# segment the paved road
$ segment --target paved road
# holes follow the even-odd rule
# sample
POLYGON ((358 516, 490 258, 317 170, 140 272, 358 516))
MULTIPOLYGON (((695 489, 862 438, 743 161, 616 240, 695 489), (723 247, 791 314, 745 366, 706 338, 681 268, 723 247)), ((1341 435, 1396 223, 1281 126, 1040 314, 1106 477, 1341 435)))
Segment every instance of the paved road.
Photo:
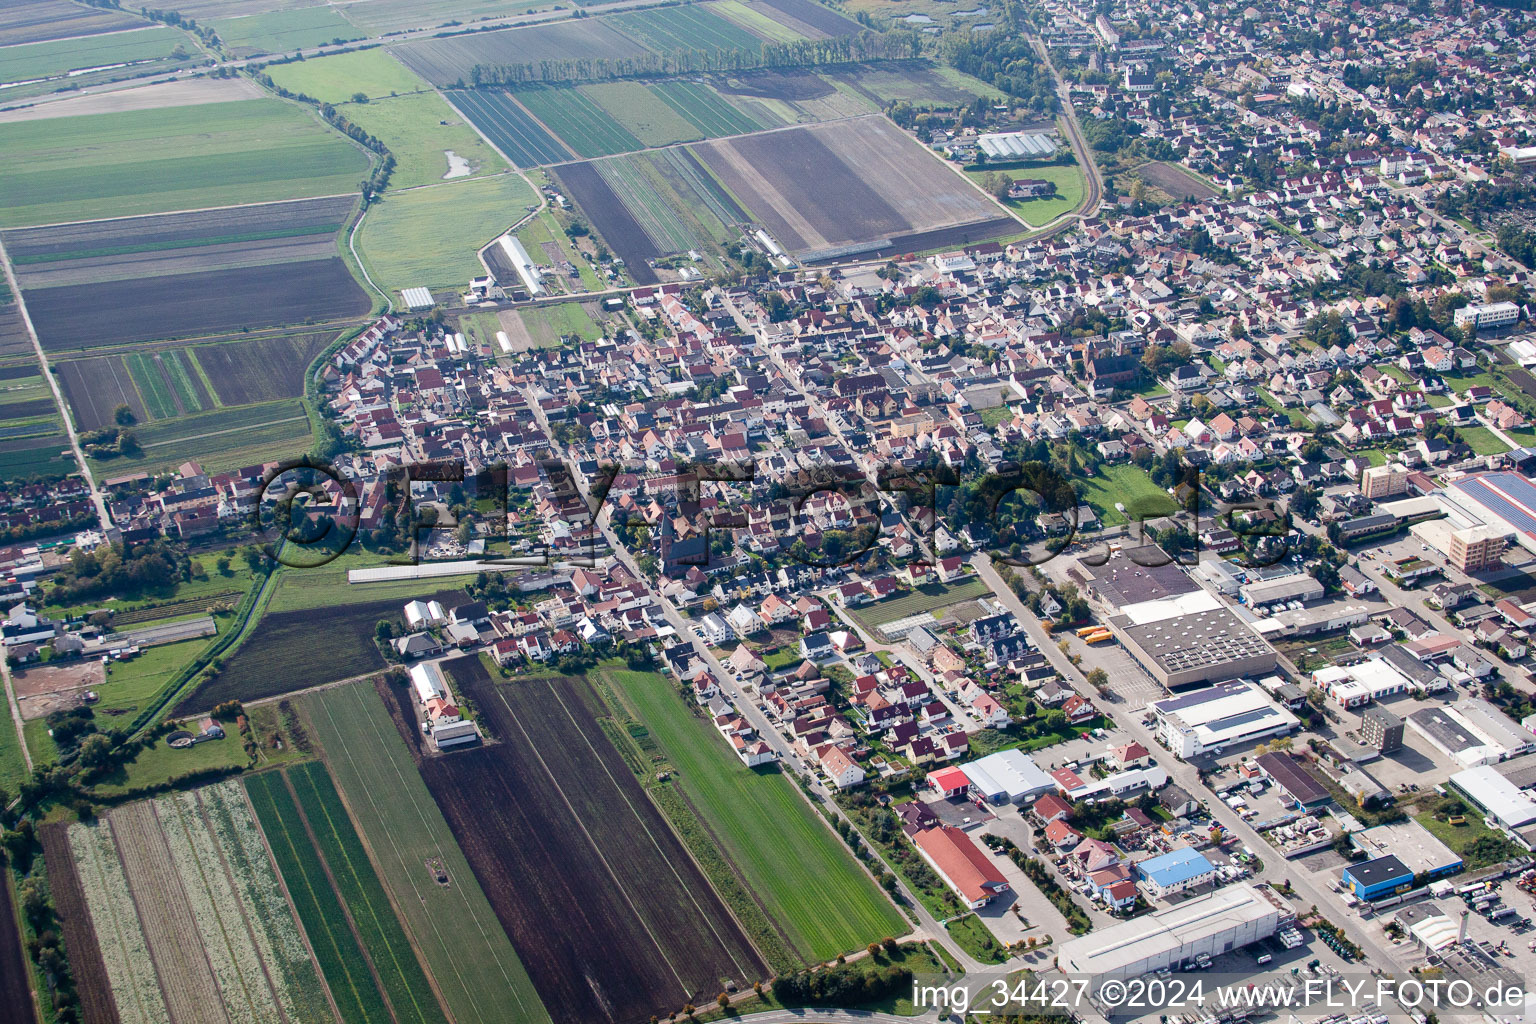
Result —
MULTIPOLYGON (((1363 960, 1372 967, 1402 971, 1406 966, 1397 962, 1378 941, 1378 936, 1355 916, 1345 914, 1333 894, 1316 885, 1310 872, 1292 867, 1260 834, 1205 788, 1194 765, 1178 760, 1156 741, 1151 730, 1130 709, 1099 701, 1102 709, 1124 730, 1141 743, 1167 772, 1171 781, 1204 802, 1217 823, 1261 856, 1265 866, 1254 880, 1271 882, 1290 881, 1297 895, 1294 901, 1300 911, 1314 904, 1339 925, 1364 952, 1363 960)), ((1009 608, 1056 670, 1082 693, 1093 693, 1080 670, 1057 648, 1056 643, 1002 579, 985 554, 977 554, 972 561, 1002 603, 1009 608)))

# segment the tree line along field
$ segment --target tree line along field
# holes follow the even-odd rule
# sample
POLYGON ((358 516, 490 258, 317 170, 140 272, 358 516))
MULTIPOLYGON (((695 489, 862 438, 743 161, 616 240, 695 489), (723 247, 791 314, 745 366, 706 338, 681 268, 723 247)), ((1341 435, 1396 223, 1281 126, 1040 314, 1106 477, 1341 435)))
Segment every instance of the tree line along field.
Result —
POLYGON ((389 685, 381 676, 375 683, 362 682, 320 690, 303 698, 304 712, 325 759, 415 945, 419 949, 448 1010, 459 1024, 496 1024, 513 1019, 521 1024, 549 1024, 549 1015, 419 773, 401 735, 413 732, 415 722, 391 718, 389 685))
POLYGON ((728 978, 743 986, 765 977, 768 969, 595 722, 601 703, 584 680, 538 678, 501 686, 492 682, 478 658, 446 662, 457 689, 474 705, 496 742, 477 750, 420 759, 421 774, 553 1018, 560 1024, 620 1024, 710 1000, 728 978))
POLYGON ((50 884, 65 932, 67 953, 87 1008, 87 1020, 117 1020, 125 1024, 151 1024, 165 1020, 262 1024, 332 1018, 328 996, 238 783, 232 781, 118 808, 96 824, 48 825, 41 834, 50 884))
POLYGON ((0 227, 36 225, 264 201, 352 194, 369 169, 369 156, 300 105, 271 98, 0 123, 0 227))
MULTIPOLYGON (((338 253, 336 237, 353 211, 351 196, 9 231, 1 237, 13 258, 29 315, 45 348, 55 352, 224 333, 302 322, 359 318, 373 306, 338 253), (92 302, 79 302, 80 288, 90 286, 92 302)), ((136 374, 140 388, 156 386, 136 374)), ((165 384, 176 387, 175 368, 165 384)))
POLYGON ((603 669, 611 693, 635 714, 677 772, 684 795, 804 963, 819 963, 908 929, 901 915, 781 773, 742 766, 709 723, 694 714, 666 678, 656 673, 603 669))
POLYGON ((7 1021, 30 1021, 34 1015, 30 982, 30 970, 26 960, 10 885, 9 873, 0 878, 0 1012, 7 1021))

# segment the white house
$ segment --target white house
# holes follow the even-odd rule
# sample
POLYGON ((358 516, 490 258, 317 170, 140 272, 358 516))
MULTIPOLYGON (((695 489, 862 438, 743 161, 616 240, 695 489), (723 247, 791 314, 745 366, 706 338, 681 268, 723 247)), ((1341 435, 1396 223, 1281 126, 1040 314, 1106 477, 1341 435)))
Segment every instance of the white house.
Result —
POLYGON ((731 629, 725 621, 716 612, 709 612, 699 622, 699 630, 707 642, 713 645, 718 645, 724 643, 730 639, 732 635, 731 629))
POLYGON ((763 623, 760 617, 749 607, 741 602, 726 615, 726 621, 737 636, 744 637, 759 631, 763 628, 763 623))

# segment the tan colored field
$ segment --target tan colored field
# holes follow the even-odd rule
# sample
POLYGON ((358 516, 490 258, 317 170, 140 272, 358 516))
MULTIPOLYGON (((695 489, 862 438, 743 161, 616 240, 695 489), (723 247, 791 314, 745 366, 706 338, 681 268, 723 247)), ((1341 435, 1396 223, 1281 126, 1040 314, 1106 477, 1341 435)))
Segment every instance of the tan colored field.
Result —
POLYGON ((41 717, 56 709, 75 706, 83 690, 101 687, 105 681, 105 670, 100 661, 92 659, 35 667, 19 672, 14 676, 14 686, 23 719, 28 720, 41 717))
POLYGON ((79 95, 49 102, 45 101, 23 108, 0 111, 0 123, 4 123, 197 105, 255 98, 265 95, 258 85, 245 78, 218 79, 199 78, 85 95, 79 95))

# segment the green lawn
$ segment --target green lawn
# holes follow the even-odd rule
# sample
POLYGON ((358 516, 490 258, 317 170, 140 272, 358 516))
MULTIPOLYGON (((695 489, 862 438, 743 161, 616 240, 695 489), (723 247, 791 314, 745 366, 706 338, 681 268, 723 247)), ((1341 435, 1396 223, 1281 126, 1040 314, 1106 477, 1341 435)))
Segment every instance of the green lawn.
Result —
POLYGON ((178 48, 189 55, 197 54, 197 48, 186 34, 166 26, 157 25, 126 31, 0 47, 0 82, 20 82, 64 74, 75 70, 144 61, 168 57, 178 48))
POLYGON ((267 69, 274 82, 291 92, 300 93, 334 104, 347 101, 360 92, 373 99, 425 90, 427 85, 380 47, 274 66, 267 69))
POLYGON ((1478 455, 1500 454, 1510 450, 1510 446, 1504 443, 1485 426, 1467 426, 1455 428, 1460 440, 1466 443, 1478 455))
MULTIPOLYGON (((1520 855, 1520 851, 1509 843, 1502 832, 1488 828, 1474 809, 1468 808, 1464 816, 1467 822, 1463 825, 1454 826, 1445 821, 1436 819, 1433 811, 1415 815, 1413 819, 1422 825, 1433 835, 1458 855, 1467 860, 1466 869, 1471 870, 1487 867, 1501 859, 1520 855), (1500 857, 1479 856, 1478 852, 1469 852, 1469 848, 1485 837, 1504 844, 1510 849, 1500 857)), ((1483 844, 1482 849, 1498 850, 1490 844, 1483 844)))
POLYGON ((323 5, 293 10, 280 10, 240 17, 215 20, 211 24, 226 47, 238 57, 262 53, 280 54, 304 48, 316 47, 336 40, 351 41, 364 36, 332 7, 323 5))
POLYGON ((25 743, 32 758, 34 765, 50 763, 57 759, 57 749, 49 733, 45 718, 36 718, 24 722, 23 727, 25 743))
POLYGON ((726 853, 803 958, 816 963, 908 929, 901 916, 781 774, 743 767, 716 731, 690 711, 667 678, 654 673, 604 670, 614 690, 651 733, 678 772, 683 791, 706 825, 714 831, 726 853))
POLYGON ((557 347, 563 337, 573 335, 585 340, 594 340, 601 336, 601 330, 577 301, 557 304, 545 304, 520 310, 519 315, 532 338, 541 347, 557 347))
POLYGON ((266 201, 352 193, 368 171, 369 157, 299 104, 273 99, 247 100, 0 124, 0 227, 31 225, 266 201))
POLYGON ((508 1017, 531 1024, 550 1020, 523 967, 440 812, 421 779, 385 707, 371 684, 361 683, 322 691, 304 698, 305 712, 326 752, 326 760, 383 877, 453 1016, 461 1024, 497 1024, 508 1017), (440 860, 453 883, 448 887, 433 884, 422 868, 429 860, 440 860))
MULTIPOLYGON (((1075 164, 1066 166, 1056 165, 1002 169, 1001 173, 1013 180, 1026 179, 1049 180, 1056 184, 1057 194, 1053 197, 1024 200, 1004 200, 1005 204, 1027 223, 1035 227, 1041 227, 1063 214, 1074 210, 1083 200, 1085 184, 1081 169, 1075 164)), ((986 170, 965 172, 979 184, 986 170)))
POLYGON ((101 701, 97 708, 97 715, 108 715, 112 712, 134 713, 151 700, 170 679, 217 637, 208 637, 149 647, 131 660, 111 663, 108 667, 107 683, 100 689, 101 701))
POLYGON ((396 290, 416 286, 464 289, 470 278, 485 273, 476 253, 525 214, 525 207, 538 201, 522 177, 510 173, 492 177, 455 181, 421 189, 392 193, 369 209, 356 239, 361 256, 375 282, 385 289, 396 290))
POLYGON ((1123 504, 1131 518, 1152 517, 1170 514, 1178 509, 1171 497, 1151 479, 1146 472, 1131 464, 1101 466, 1099 475, 1082 479, 1085 500, 1098 512, 1105 527, 1127 523, 1127 515, 1121 513, 1114 507, 1118 503, 1123 504))
POLYGON ((1003 405, 993 408, 980 410, 979 415, 984 425, 989 429, 994 429, 1000 424, 1006 422, 1012 418, 1013 412, 1010 407, 1003 405))
POLYGON ((876 626, 926 612, 934 612, 949 606, 988 595, 990 591, 984 581, 974 576, 955 583, 947 584, 937 583, 924 586, 861 608, 855 615, 861 622, 876 626))
POLYGON ((175 749, 168 746, 162 736, 151 748, 139 752, 135 760, 97 785, 93 791, 105 797, 159 784, 195 771, 221 767, 244 766, 250 763, 232 721, 223 723, 227 733, 224 738, 202 742, 186 749, 175 749))
POLYGON ((959 947, 981 963, 997 964, 1006 961, 1007 955, 982 920, 973 913, 949 922, 946 927, 951 936, 959 947))
POLYGON ((449 170, 448 151, 469 162, 470 173, 451 180, 505 171, 509 166, 437 93, 424 92, 372 100, 366 104, 348 103, 337 107, 341 113, 369 133, 378 137, 395 157, 397 165, 390 179, 390 189, 397 189, 443 181, 449 170))
POLYGON ((7 701, 4 707, 0 709, 0 789, 4 789, 8 795, 15 795, 18 786, 27 776, 21 741, 17 734, 7 701))

